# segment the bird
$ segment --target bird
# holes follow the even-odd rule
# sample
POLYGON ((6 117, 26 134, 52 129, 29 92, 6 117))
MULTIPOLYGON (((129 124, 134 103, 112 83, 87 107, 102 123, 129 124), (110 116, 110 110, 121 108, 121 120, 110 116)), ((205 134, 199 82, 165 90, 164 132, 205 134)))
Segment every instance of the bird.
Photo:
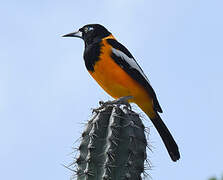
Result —
POLYGON ((118 41, 116 39, 111 32, 108 31, 103 25, 97 24, 87 24, 82 27, 78 30, 74 32, 63 35, 62 37, 76 37, 82 39, 84 42, 84 51, 83 56, 86 68, 89 73, 104 90, 106 92, 115 99, 128 96, 133 97, 127 101, 129 102, 137 104, 140 109, 147 115, 152 122, 161 137, 170 157, 174 162, 180 159, 180 155, 178 146, 175 141, 173 137, 167 127, 164 123, 159 114, 163 112, 156 95, 154 90, 151 85, 147 77, 133 56, 127 48, 118 41))

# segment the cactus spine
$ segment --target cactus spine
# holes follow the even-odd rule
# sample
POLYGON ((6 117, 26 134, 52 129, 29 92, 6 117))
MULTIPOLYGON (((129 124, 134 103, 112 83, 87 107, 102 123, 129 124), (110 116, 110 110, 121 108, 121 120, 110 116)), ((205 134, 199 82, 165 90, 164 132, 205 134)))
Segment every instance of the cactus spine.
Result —
POLYGON ((141 175, 144 171, 144 162, 146 159, 146 149, 147 143, 145 135, 145 128, 138 114, 129 109, 125 106, 120 107, 120 105, 108 105, 95 113, 91 120, 89 120, 83 133, 81 143, 79 147, 79 156, 76 161, 78 169, 77 172, 77 180, 142 180, 141 175))

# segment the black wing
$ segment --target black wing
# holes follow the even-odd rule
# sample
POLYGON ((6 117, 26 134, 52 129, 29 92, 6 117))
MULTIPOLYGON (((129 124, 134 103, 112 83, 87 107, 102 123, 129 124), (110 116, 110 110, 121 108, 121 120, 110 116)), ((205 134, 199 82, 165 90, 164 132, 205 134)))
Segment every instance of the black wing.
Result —
POLYGON ((122 67, 130 76, 138 82, 144 87, 145 87, 150 96, 153 98, 154 107, 154 111, 155 110, 162 113, 162 110, 159 104, 158 100, 154 91, 150 84, 148 79, 138 64, 135 60, 131 53, 129 52, 127 48, 126 48, 121 44, 117 41, 113 39, 107 39, 107 41, 113 48, 112 47, 112 52, 111 56, 113 60, 114 59, 116 63, 122 67))

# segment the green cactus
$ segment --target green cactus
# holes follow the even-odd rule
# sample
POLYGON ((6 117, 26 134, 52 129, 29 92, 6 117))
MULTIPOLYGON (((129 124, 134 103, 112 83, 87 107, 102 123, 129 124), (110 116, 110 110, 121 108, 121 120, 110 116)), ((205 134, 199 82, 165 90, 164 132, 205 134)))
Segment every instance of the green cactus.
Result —
MULTIPOLYGON (((218 178, 215 177, 211 177, 213 178, 209 178, 209 180, 218 180, 218 179, 218 178)), ((219 177, 219 179, 220 180, 223 180, 223 174, 221 178, 221 179, 219 177)))
POLYGON ((115 105, 106 105, 102 109, 95 112, 91 120, 89 120, 83 133, 82 134, 81 142, 79 148, 79 156, 76 161, 77 167, 77 180, 142 180, 141 175, 144 171, 144 162, 146 159, 146 151, 147 143, 145 135, 145 128, 138 114, 134 112, 125 106, 115 105))

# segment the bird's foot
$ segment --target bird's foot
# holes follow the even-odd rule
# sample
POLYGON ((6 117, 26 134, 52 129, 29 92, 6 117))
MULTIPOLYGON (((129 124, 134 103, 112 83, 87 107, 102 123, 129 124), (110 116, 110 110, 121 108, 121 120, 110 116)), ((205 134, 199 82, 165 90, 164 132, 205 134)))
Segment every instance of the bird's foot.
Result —
POLYGON ((109 106, 109 104, 113 105, 114 104, 120 106, 120 105, 124 105, 128 107, 128 108, 131 107, 128 101, 128 100, 134 98, 131 96, 123 96, 125 97, 121 97, 115 100, 108 102, 105 102, 105 106, 106 105, 108 105, 106 103, 108 103, 109 106))
POLYGON ((124 105, 128 108, 131 109, 131 107, 128 101, 128 100, 134 98, 131 96, 125 96, 123 97, 122 97, 112 101, 108 101, 104 102, 105 101, 99 101, 99 103, 100 107, 92 110, 94 111, 92 112, 97 112, 103 109, 107 106, 117 105, 118 106, 124 105))

